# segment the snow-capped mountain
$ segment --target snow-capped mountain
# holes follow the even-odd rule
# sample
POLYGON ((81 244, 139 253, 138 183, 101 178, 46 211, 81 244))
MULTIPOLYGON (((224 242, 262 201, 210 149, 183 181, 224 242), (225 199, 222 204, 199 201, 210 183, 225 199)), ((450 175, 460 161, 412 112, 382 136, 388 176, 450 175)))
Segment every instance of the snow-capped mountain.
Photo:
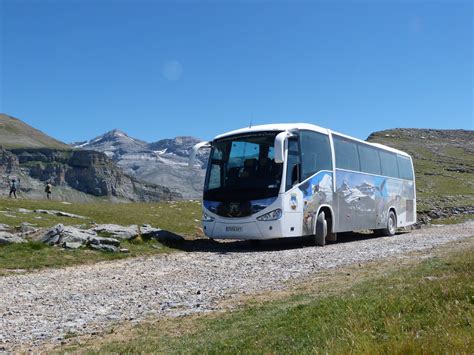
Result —
POLYGON ((164 139, 156 142, 150 143, 131 137, 121 130, 115 129, 89 141, 73 143, 72 146, 78 149, 102 151, 115 161, 125 172, 142 180, 157 184, 161 184, 176 189, 186 198, 201 198, 207 161, 208 152, 202 152, 196 158, 196 163, 194 169, 189 169, 188 164, 189 154, 193 146, 201 140, 193 137, 177 137, 173 139, 164 139))
POLYGON ((115 129, 88 141, 72 143, 72 147, 86 150, 94 150, 103 152, 112 159, 117 160, 124 152, 128 152, 146 150, 148 143, 131 137, 121 130, 115 129))

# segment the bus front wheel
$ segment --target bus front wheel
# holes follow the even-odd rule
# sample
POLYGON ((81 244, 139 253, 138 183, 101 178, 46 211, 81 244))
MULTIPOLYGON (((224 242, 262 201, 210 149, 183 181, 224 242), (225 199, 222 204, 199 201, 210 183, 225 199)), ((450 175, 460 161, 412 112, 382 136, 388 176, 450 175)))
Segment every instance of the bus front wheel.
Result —
POLYGON ((325 216, 325 212, 321 211, 318 215, 316 222, 316 225, 314 239, 316 245, 319 246, 324 246, 325 244, 326 239, 328 230, 326 217, 325 216))

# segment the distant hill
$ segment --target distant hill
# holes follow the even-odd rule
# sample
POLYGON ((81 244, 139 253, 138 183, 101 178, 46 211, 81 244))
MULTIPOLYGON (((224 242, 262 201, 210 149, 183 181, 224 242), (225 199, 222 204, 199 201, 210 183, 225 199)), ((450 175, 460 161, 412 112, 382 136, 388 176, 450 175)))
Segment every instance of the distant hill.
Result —
POLYGON ((0 114, 0 145, 7 149, 22 148, 46 148, 64 150, 71 150, 70 146, 49 136, 18 119, 4 114, 0 114))
POLYGON ((201 141, 197 138, 184 136, 160 140, 156 142, 148 143, 136 138, 131 137, 126 133, 118 129, 114 129, 88 141, 71 144, 74 148, 92 150, 102 152, 115 161, 128 174, 146 182, 167 186, 180 192, 184 198, 201 198, 208 155, 208 151, 202 151, 198 154, 195 168, 191 170, 188 166, 188 160, 190 151, 195 144, 201 141))
POLYGON ((465 207, 473 208, 474 204, 474 130, 445 130, 423 129, 405 129, 391 129, 373 133, 368 137, 367 141, 381 143, 404 151, 413 156, 416 178, 418 210, 432 216, 439 214, 443 217, 446 213, 450 214, 465 207))

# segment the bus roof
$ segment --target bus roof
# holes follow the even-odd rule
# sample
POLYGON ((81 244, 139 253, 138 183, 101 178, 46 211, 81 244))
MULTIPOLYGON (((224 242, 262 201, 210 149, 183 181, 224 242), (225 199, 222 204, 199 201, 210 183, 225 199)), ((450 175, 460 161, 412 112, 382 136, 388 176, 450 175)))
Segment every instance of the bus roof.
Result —
POLYGON ((296 129, 302 130, 303 129, 316 131, 321 133, 328 134, 329 130, 312 124, 300 123, 282 123, 280 124, 272 124, 260 125, 249 127, 244 128, 232 131, 217 136, 213 139, 219 139, 224 137, 229 136, 241 134, 264 131, 288 131, 296 129))
POLYGON ((410 157, 410 155, 402 151, 377 143, 372 143, 368 142, 340 133, 332 131, 326 128, 321 127, 316 125, 304 123, 283 123, 279 124, 269 124, 253 126, 239 129, 224 133, 217 136, 213 140, 218 139, 230 136, 249 133, 255 132, 268 131, 279 131, 302 130, 309 130, 318 132, 327 135, 331 133, 356 141, 365 144, 401 155, 405 156, 410 157))

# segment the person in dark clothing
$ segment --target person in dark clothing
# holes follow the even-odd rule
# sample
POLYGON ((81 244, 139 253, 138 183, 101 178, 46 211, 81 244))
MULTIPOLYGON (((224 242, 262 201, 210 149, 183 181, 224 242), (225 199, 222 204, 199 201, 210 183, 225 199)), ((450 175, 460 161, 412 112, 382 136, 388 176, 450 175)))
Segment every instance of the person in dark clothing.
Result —
POLYGON ((48 200, 52 199, 51 198, 51 193, 52 185, 49 183, 47 183, 45 187, 45 192, 48 200))
POLYGON ((15 179, 12 179, 10 183, 10 189, 9 198, 12 198, 12 194, 16 200, 17 198, 16 192, 17 190, 17 183, 15 179))

